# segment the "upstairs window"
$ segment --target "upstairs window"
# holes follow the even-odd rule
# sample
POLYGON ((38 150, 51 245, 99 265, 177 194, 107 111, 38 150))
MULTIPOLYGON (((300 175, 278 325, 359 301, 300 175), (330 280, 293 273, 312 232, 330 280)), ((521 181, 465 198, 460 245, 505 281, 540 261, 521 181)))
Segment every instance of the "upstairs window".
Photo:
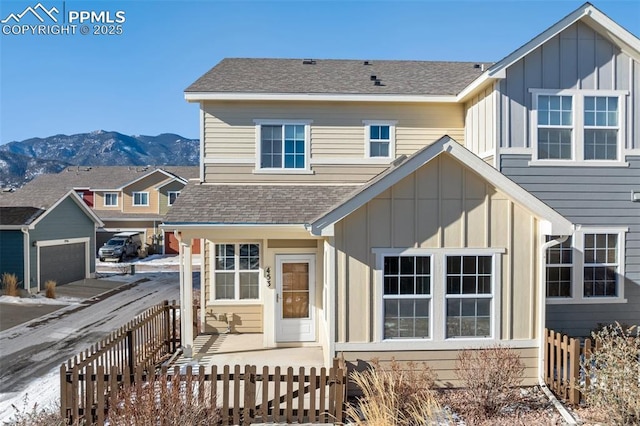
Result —
POLYGON ((133 192, 133 205, 136 206, 148 206, 149 204, 149 193, 147 192, 133 192))
POLYGON ((104 196, 104 206, 109 207, 113 207, 118 206, 118 193, 105 193, 104 196))
POLYGON ((618 162, 622 160, 623 140, 624 97, 628 92, 620 91, 569 90, 558 91, 538 89, 532 89, 533 105, 531 138, 534 155, 533 161, 548 165, 558 164, 567 165, 574 163, 593 164, 597 162, 618 162))
POLYGON ((283 170, 294 171, 309 170, 309 155, 308 124, 304 123, 258 123, 258 158, 260 170, 283 170))
POLYGON ((174 204, 178 197, 180 193, 180 191, 169 191, 167 192, 168 206, 172 206, 174 204))
POLYGON ((371 158, 390 159, 395 157, 395 121, 372 121, 366 120, 362 122, 365 124, 365 158, 371 158))

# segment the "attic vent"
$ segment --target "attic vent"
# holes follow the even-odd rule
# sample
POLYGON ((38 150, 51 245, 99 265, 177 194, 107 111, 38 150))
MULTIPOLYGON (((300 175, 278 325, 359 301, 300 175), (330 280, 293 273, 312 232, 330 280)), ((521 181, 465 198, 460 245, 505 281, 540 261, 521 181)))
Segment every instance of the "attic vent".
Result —
POLYGON ((316 63, 317 62, 313 59, 304 59, 303 62, 304 65, 315 65, 316 63))
POLYGON ((377 76, 375 75, 371 75, 370 78, 371 81, 373 81, 377 80, 377 76))
POLYGON ((482 71, 486 70, 485 69, 485 68, 484 64, 474 64, 474 68, 476 69, 480 69, 482 71))
POLYGON ((381 81, 380 79, 375 79, 374 84, 376 86, 384 86, 384 85, 381 81))
POLYGON ((368 66, 366 65, 371 65, 373 64, 369 61, 365 61, 364 60, 363 65, 368 66))

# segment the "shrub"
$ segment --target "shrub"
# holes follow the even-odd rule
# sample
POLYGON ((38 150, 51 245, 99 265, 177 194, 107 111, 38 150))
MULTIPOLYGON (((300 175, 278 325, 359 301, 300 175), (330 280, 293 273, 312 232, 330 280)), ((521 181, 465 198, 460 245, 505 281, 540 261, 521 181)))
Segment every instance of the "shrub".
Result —
POLYGON ((60 409, 55 407, 48 408, 50 409, 40 407, 36 402, 32 406, 29 402, 28 395, 25 395, 22 408, 18 408, 16 405, 12 404, 12 408, 15 412, 6 424, 14 426, 67 426, 71 424, 64 418, 60 415, 60 409))
POLYGON ((187 376, 186 380, 181 381, 180 375, 163 375, 154 378, 147 382, 141 382, 125 387, 119 391, 111 401, 108 414, 108 423, 117 426, 124 425, 129 426, 156 425, 181 425, 204 426, 220 424, 221 417, 219 410, 212 399, 203 393, 212 385, 207 383, 205 389, 199 388, 197 376, 187 376))
POLYGON ((583 360, 582 365, 583 370, 590 381, 589 385, 583 383, 582 390, 585 396, 586 403, 592 407, 606 412, 610 421, 616 424, 640 424, 640 329, 636 326, 625 328, 617 323, 605 327, 600 331, 593 334, 597 349, 589 356, 583 360))
POLYGON ((350 378, 361 390, 363 395, 357 399, 357 403, 348 403, 346 413, 356 425, 369 425, 378 426, 395 425, 436 424, 443 419, 444 415, 437 401, 433 387, 436 376, 426 364, 419 365, 412 362, 406 364, 407 369, 403 370, 400 364, 393 359, 389 369, 383 369, 376 358, 372 363, 372 368, 351 373, 350 378))
POLYGON ((523 379, 525 367, 518 353, 508 347, 496 345, 491 347, 479 349, 466 349, 459 353, 456 365, 455 374, 465 387, 464 391, 468 403, 466 410, 470 415, 482 418, 495 417, 504 407, 517 401, 519 393, 519 386, 523 379))
POLYGON ((55 299, 56 297, 56 281, 52 280, 47 280, 44 285, 45 287, 45 296, 48 298, 55 299))
POLYGON ((4 294, 8 296, 12 296, 16 297, 19 295, 18 288, 18 280, 16 274, 4 273, 2 275, 2 286, 4 294))

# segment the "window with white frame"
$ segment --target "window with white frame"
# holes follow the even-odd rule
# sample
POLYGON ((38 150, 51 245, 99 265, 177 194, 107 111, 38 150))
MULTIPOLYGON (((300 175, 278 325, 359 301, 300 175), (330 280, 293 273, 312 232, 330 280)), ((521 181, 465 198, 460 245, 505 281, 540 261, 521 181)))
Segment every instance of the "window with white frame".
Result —
POLYGON ((132 196, 133 200, 133 206, 148 206, 149 204, 149 193, 147 192, 133 192, 132 196))
POLYGON ((546 272, 546 293, 548 302, 569 303, 599 303, 604 301, 619 302, 624 300, 624 293, 623 280, 619 278, 624 275, 624 242, 627 229, 605 228, 592 228, 584 227, 563 243, 547 249, 546 272))
POLYGON ((259 244, 247 243, 240 244, 216 244, 215 249, 214 286, 215 300, 255 300, 259 299, 260 252, 259 244))
MULTIPOLYGON (((572 297, 572 282, 573 254, 572 239, 570 236, 566 241, 548 248, 546 255, 546 297, 572 297)), ((558 237, 547 236, 547 242, 558 237)))
POLYGON ((491 337, 491 330, 492 276, 492 256, 482 256, 456 255, 446 257, 446 338, 473 337, 491 337))
POLYGON ((365 126, 365 158, 371 158, 390 159, 395 157, 395 121, 374 121, 364 120, 363 122, 365 126))
POLYGON ((608 91, 568 90, 558 91, 538 89, 532 89, 533 107, 532 145, 534 149, 534 159, 551 165, 555 161, 565 162, 570 161, 583 162, 622 161, 623 125, 625 91, 608 91))
POLYGON ((260 169, 269 170, 269 169, 292 170, 307 170, 309 167, 309 158, 308 123, 275 123, 261 122, 257 121, 259 150, 259 163, 260 169))
POLYGON ((118 193, 112 192, 106 192, 108 193, 104 193, 104 206, 113 207, 118 206, 118 193))
POLYGON ((169 191, 167 192, 168 206, 172 206, 174 204, 178 197, 180 193, 180 191, 169 191))
POLYGON ((386 256, 384 260, 383 281, 384 339, 413 338, 428 338, 430 334, 431 277, 431 256, 386 256))

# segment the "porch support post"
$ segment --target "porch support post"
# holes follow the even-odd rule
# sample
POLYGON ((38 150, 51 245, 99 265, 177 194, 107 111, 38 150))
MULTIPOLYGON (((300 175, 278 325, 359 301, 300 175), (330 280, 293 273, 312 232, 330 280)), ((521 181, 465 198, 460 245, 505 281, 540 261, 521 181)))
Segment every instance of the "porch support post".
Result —
POLYGON ((193 332, 193 304, 192 251, 191 244, 192 240, 187 239, 180 241, 180 251, 181 255, 180 270, 181 315, 181 343, 184 356, 190 359, 193 355, 193 343, 194 339, 193 332))

